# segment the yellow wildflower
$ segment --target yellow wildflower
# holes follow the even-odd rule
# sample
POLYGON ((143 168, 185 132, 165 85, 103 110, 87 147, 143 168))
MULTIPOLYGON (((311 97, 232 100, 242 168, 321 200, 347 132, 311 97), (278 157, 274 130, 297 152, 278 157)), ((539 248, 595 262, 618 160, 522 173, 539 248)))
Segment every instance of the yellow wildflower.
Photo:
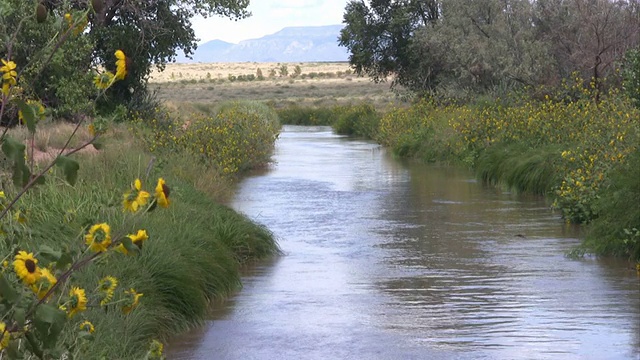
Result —
POLYGON ((46 268, 40 269, 41 275, 37 282, 31 285, 31 289, 37 294, 38 299, 43 299, 48 292, 57 282, 57 280, 53 274, 46 268))
POLYGON ((166 184, 163 178, 159 178, 157 185, 155 189, 155 197, 158 205, 164 208, 168 208, 170 204, 169 196, 170 194, 170 189, 166 184))
POLYGON ((110 229, 109 224, 104 223, 93 225, 85 236, 85 241, 92 251, 98 252, 102 252, 107 250, 111 243, 110 229))
POLYGON ((127 59, 123 51, 122 50, 118 50, 113 54, 115 55, 117 59, 116 64, 116 72, 115 76, 116 80, 123 80, 126 76, 128 71, 127 66, 127 59))
POLYGON ((86 310, 87 299, 85 294, 85 290, 77 287, 73 287, 69 294, 70 298, 68 302, 69 306, 68 311, 68 317, 71 318, 77 313, 86 310))
POLYGON ((115 80, 115 76, 112 72, 106 71, 104 73, 98 74, 94 77, 94 83, 97 89, 106 89, 110 87, 115 80))
POLYGON ((0 350, 1 350, 7 347, 9 343, 10 338, 10 334, 6 328, 6 324, 4 322, 0 322, 0 350))
POLYGON ((122 311, 125 315, 126 314, 130 313, 139 303, 139 298, 143 296, 143 294, 141 293, 136 293, 136 292, 132 287, 130 290, 126 290, 125 293, 127 296, 127 305, 126 305, 122 307, 122 311))
POLYGON ((116 278, 112 276, 107 276, 100 280, 98 286, 99 290, 102 294, 102 298, 99 305, 103 306, 105 305, 113 298, 114 291, 117 286, 118 282, 116 278))
POLYGON ((142 190, 142 184, 140 179, 136 179, 132 185, 132 190, 124 194, 123 207, 124 205, 124 211, 129 211, 134 213, 138 211, 140 207, 144 206, 148 201, 150 194, 147 192, 142 190))
MULTIPOLYGON (((142 249, 143 243, 145 241, 148 239, 148 234, 146 230, 137 230, 139 231, 135 234, 130 234, 126 236, 130 239, 131 239, 132 243, 138 247, 140 249, 142 249)), ((115 249, 117 251, 122 253, 126 255, 130 252, 125 248, 123 244, 119 244, 115 249)))
POLYGON ((37 266, 38 260, 34 257, 33 253, 28 253, 25 251, 19 251, 15 258, 14 263, 13 261, 14 270, 17 275, 25 284, 30 285, 34 284, 41 276, 41 269, 37 266))
POLYGON ((79 326, 79 327, 81 331, 85 331, 89 333, 94 333, 95 329, 92 323, 88 321, 83 321, 79 326))

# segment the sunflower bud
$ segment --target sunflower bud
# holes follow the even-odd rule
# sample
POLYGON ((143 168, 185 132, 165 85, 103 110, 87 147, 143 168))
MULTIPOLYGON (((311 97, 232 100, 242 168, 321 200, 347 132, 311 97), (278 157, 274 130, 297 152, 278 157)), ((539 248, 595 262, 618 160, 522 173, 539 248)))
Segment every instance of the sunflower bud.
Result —
POLYGON ((104 4, 103 0, 91 0, 91 4, 93 9, 96 13, 100 13, 103 10, 104 4))
POLYGON ((42 3, 38 3, 37 7, 36 8, 36 19, 38 23, 42 23, 46 21, 48 13, 46 8, 42 3))

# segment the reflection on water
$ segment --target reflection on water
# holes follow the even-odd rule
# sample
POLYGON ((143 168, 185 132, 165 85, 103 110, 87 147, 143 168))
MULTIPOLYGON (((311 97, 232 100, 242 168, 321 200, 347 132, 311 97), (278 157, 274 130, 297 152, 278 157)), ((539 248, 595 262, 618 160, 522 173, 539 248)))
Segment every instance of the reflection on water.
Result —
POLYGON ((575 229, 565 226, 542 199, 521 197, 479 185, 468 171, 453 168, 406 164, 393 160, 376 144, 334 136, 328 128, 287 127, 279 140, 275 156, 276 163, 268 173, 245 179, 232 206, 274 230, 286 255, 246 271, 243 289, 228 302, 214 308, 211 321, 203 328, 179 338, 169 345, 169 359, 640 359, 640 283, 633 271, 620 261, 569 260, 562 254, 578 242, 575 229))

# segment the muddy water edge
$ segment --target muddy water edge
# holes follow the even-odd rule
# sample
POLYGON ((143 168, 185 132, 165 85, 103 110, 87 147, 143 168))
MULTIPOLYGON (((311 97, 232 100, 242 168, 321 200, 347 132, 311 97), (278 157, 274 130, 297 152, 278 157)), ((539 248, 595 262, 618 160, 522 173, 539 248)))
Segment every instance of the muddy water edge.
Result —
POLYGON ((577 228, 566 226, 543 199, 523 196, 483 186, 465 169, 399 162, 374 143, 334 135, 328 127, 286 127, 279 138, 270 170, 244 179, 231 206, 270 228, 278 238, 284 255, 245 270, 242 289, 228 301, 213 308, 210 320, 201 328, 172 340, 168 347, 168 359, 614 359, 640 359, 640 280, 627 262, 589 258, 576 260, 565 257, 567 251, 580 242, 577 228))

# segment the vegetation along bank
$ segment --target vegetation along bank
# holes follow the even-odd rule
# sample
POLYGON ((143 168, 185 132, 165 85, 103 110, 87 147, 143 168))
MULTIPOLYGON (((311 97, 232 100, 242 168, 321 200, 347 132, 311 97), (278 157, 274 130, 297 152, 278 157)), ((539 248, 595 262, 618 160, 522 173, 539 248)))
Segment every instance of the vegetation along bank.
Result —
MULTIPOLYGON (((3 155, 0 161, 0 358, 12 359, 163 359, 163 341, 204 321, 211 301, 223 298, 240 286, 239 268, 248 262, 277 253, 278 247, 270 231, 221 204, 243 172, 267 163, 279 130, 277 115, 267 105, 241 101, 218 104, 205 114, 192 117, 162 107, 147 90, 146 78, 153 63, 161 66, 174 56, 176 47, 191 48, 196 40, 187 22, 196 9, 175 13, 164 11, 163 3, 111 4, 107 12, 104 1, 56 2, 8 0, 0 6, 0 66, 0 147, 3 155), (154 36, 153 44, 136 36, 154 36), (158 29, 154 23, 171 29, 158 29)), ((198 11, 241 19, 247 15, 244 2, 228 2, 223 6, 204 2, 198 11)))

